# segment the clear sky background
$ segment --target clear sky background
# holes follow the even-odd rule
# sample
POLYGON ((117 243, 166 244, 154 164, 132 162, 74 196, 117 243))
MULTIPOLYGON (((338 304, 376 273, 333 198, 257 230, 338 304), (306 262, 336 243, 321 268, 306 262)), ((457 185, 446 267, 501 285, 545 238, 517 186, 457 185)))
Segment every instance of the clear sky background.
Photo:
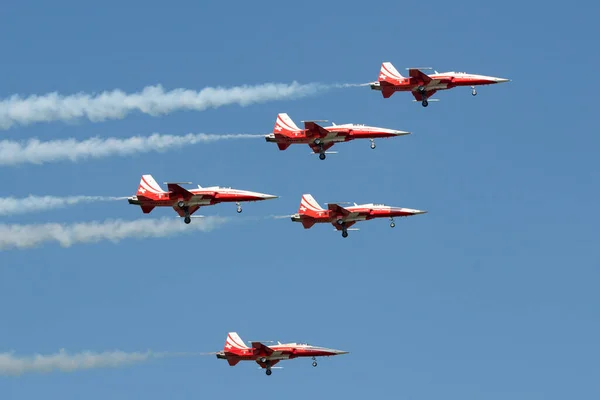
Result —
MULTIPOLYGON (((189 181, 203 185, 223 185, 280 195, 280 199, 245 205, 242 215, 226 204, 203 209, 200 214, 228 216, 238 220, 214 230, 164 238, 75 245, 67 249, 53 243, 35 249, 0 251, 0 352, 14 351, 19 355, 108 350, 208 352, 222 349, 227 331, 237 331, 244 340, 302 341, 349 351, 348 355, 324 359, 313 369, 308 359, 284 362, 269 378, 251 362, 232 367, 213 356, 167 359, 119 368, 0 377, 0 398, 14 400, 227 399, 386 398, 418 400, 599 398, 600 348, 598 153, 600 142, 594 73, 598 66, 596 4, 587 2, 541 4, 511 1, 489 4, 478 1, 409 3, 393 1, 213 2, 106 1, 3 1, 0 6, 0 96, 121 90, 131 93, 160 82, 167 89, 283 82, 362 83, 376 80, 381 62, 390 60, 400 72, 411 66, 431 66, 440 71, 455 70, 509 78, 511 83, 482 87, 474 98, 467 87, 437 93, 439 100, 425 109, 408 94, 397 93, 387 100, 367 87, 335 90, 303 99, 171 114, 160 118, 135 113, 125 119, 103 122, 43 123, 0 132, 1 139, 119 137, 164 133, 271 133, 277 112, 286 112, 297 122, 310 119, 360 123, 414 132, 409 136, 380 141, 373 152, 365 140, 334 146, 339 153, 321 161, 302 145, 282 152, 262 139, 201 144, 166 153, 0 168, 0 197, 36 195, 134 195, 141 175, 150 172, 159 181, 189 181), (330 226, 318 225, 308 231, 286 219, 246 219, 250 216, 286 215, 297 211, 301 193, 311 193, 321 203, 340 201, 373 202, 426 210, 430 213, 400 220, 392 231, 385 219, 362 223, 345 239, 330 226)), ((169 217, 175 215, 171 209, 156 209, 149 216, 124 201, 7 217, 1 223, 19 224, 169 217)))

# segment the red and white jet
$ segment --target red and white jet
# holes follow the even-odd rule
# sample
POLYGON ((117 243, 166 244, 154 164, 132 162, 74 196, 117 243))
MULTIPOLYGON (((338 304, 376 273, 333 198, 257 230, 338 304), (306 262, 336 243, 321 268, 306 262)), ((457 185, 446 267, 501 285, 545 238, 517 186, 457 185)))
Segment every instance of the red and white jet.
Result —
POLYGON ((237 206, 237 212, 242 213, 241 202, 246 202, 259 201, 277 198, 279 196, 248 191, 216 186, 208 187, 201 187, 199 184, 197 189, 192 189, 188 190, 180 186, 180 184, 191 184, 191 182, 177 182, 171 183, 165 182, 168 187, 168 191, 163 191, 151 175, 143 175, 140 182, 136 195, 128 198, 129 204, 139 205, 145 214, 149 213, 156 207, 171 207, 178 213, 180 217, 184 217, 184 222, 188 225, 191 221, 191 215, 195 213, 201 206, 207 206, 225 202, 235 202, 237 206))
POLYGON ((266 136, 266 142, 275 142, 280 150, 285 150, 292 144, 308 144, 315 154, 319 154, 319 158, 323 161, 326 157, 326 153, 334 153, 332 152, 326 152, 337 142, 345 142, 356 139, 369 139, 371 142, 371 148, 375 150, 375 144, 374 139, 379 138, 388 138, 397 136, 410 134, 410 132, 389 129, 369 126, 358 124, 346 124, 338 125, 334 124, 328 127, 323 127, 319 125, 314 121, 304 121, 304 129, 300 129, 296 125, 286 113, 280 113, 277 117, 273 132, 266 136))
POLYGON ((388 98, 396 92, 402 92, 406 91, 411 92, 417 101, 421 101, 423 107, 427 107, 429 98, 435 93, 440 90, 445 90, 460 86, 471 86, 473 97, 477 94, 475 86, 501 83, 511 81, 507 79, 481 75, 470 74, 463 72, 449 72, 439 73, 435 70, 435 74, 429 75, 425 74, 418 68, 409 68, 409 77, 402 76, 390 62, 384 62, 381 67, 378 81, 370 83, 371 89, 381 91, 384 98, 388 98))
POLYGON ((310 194, 303 194, 299 209, 297 214, 292 215, 291 220, 295 222, 301 222, 305 229, 309 229, 316 223, 331 223, 338 231, 341 230, 344 238, 348 236, 348 228, 358 222, 378 218, 389 218, 390 222, 390 227, 395 228, 394 217, 403 217, 427 213, 427 211, 412 209, 388 206, 381 204, 365 204, 359 205, 354 202, 354 206, 342 207, 338 204, 333 204, 329 203, 327 209, 323 209, 310 194))
POLYGON ((331 356, 346 354, 349 352, 344 351, 315 346, 310 345, 306 343, 287 343, 283 344, 279 342, 275 345, 267 346, 260 342, 251 342, 251 347, 246 346, 237 333, 229 331, 223 351, 216 353, 217 358, 227 360, 230 366, 234 366, 241 361, 255 361, 261 368, 266 369, 266 374, 271 376, 271 368, 280 361, 302 357, 311 357, 313 367, 317 367, 316 357, 331 356))

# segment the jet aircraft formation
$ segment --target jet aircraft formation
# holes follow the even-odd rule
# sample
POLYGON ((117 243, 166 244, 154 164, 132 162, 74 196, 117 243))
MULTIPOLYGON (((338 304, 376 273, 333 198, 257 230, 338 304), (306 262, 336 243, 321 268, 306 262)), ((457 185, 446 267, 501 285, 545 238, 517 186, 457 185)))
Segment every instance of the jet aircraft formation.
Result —
MULTIPOLYGON (((165 182, 168 190, 164 191, 149 173, 141 177, 136 195, 128 198, 129 204, 140 206, 144 214, 150 213, 155 207, 171 207, 188 225, 198 208, 221 203, 236 203, 238 213, 242 212, 241 203, 277 199, 276 195, 218 186, 205 187, 199 186, 195 189, 186 189, 179 185, 191 182, 165 182)), ((265 136, 266 142, 273 143, 282 151, 294 144, 306 145, 322 160, 326 160, 326 154, 335 154, 328 150, 336 144, 358 139, 369 139, 371 150, 376 148, 375 139, 396 137, 411 134, 406 131, 348 123, 328 126, 323 126, 318 123, 328 121, 303 121, 303 129, 299 128, 286 113, 279 113, 272 133, 265 136)), ((421 70, 431 68, 408 68, 408 77, 402 76, 390 62, 383 62, 377 82, 368 83, 372 90, 381 91, 383 98, 389 98, 396 92, 411 92, 416 101, 420 101, 423 107, 427 107, 432 96, 438 91, 464 86, 470 86, 474 97, 477 93, 475 86, 496 84, 509 81, 508 79, 457 72, 426 74, 421 70)), ((310 193, 302 194, 298 212, 290 216, 292 221, 301 223, 305 230, 318 223, 330 224, 346 238, 357 222, 380 218, 389 218, 391 228, 395 227, 394 218, 423 214, 428 211, 372 203, 362 204, 328 203, 324 209, 310 193)), ((251 341, 248 347, 236 332, 229 332, 223 350, 214 353, 218 359, 225 359, 231 367, 242 361, 254 361, 270 376, 275 365, 283 360, 305 357, 311 358, 313 367, 317 366, 316 357, 327 357, 349 353, 345 351, 310 345, 306 343, 280 343, 269 345, 256 341, 251 341)))

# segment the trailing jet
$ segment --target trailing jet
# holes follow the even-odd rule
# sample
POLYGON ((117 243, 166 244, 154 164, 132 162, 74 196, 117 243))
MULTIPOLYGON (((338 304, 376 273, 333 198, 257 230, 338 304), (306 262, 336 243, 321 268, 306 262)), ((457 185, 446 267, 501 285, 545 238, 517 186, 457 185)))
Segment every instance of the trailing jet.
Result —
POLYGON ((237 206, 237 213, 242 212, 241 202, 259 201, 277 198, 279 196, 216 186, 208 187, 201 187, 199 184, 197 189, 192 189, 188 190, 180 186, 180 184, 191 184, 191 182, 166 182, 169 191, 163 191, 151 175, 143 175, 140 182, 136 195, 128 198, 129 204, 139 205, 145 214, 149 213, 156 207, 171 207, 178 213, 180 217, 184 217, 184 222, 188 225, 191 221, 191 216, 202 206, 207 206, 225 202, 235 202, 237 206))
POLYGON ((371 89, 381 91, 384 98, 388 98, 396 92, 402 92, 406 91, 411 92, 417 101, 421 101, 423 107, 428 107, 428 101, 438 101, 429 98, 439 90, 445 90, 460 86, 470 86, 472 89, 472 96, 478 95, 475 86, 501 83, 511 81, 508 79, 479 75, 469 74, 465 72, 449 72, 439 73, 434 70, 435 74, 429 75, 422 72, 421 69, 432 69, 430 68, 408 68, 409 76, 405 77, 400 74, 390 62, 384 62, 381 67, 378 81, 370 84, 371 89))
POLYGON ((378 218, 389 218, 391 228, 395 227, 394 217, 403 217, 427 213, 427 211, 412 209, 387 206, 382 204, 365 204, 359 205, 354 202, 354 206, 342 207, 338 204, 333 204, 329 203, 327 209, 323 209, 310 194, 303 194, 297 215, 292 215, 291 220, 295 222, 301 222, 305 229, 309 229, 316 223, 331 223, 338 231, 342 230, 342 237, 347 237, 349 228, 357 222, 378 218))
POLYGON ((248 347, 235 332, 229 332, 225 344, 223 351, 217 352, 215 357, 227 360, 230 366, 234 366, 241 361, 255 361, 261 368, 266 369, 266 375, 271 375, 271 368, 281 361, 301 357, 311 357, 313 367, 317 367, 316 357, 331 356, 346 354, 349 352, 344 351, 314 346, 304 343, 287 343, 283 344, 279 342, 275 345, 267 346, 260 342, 250 342, 252 347, 248 347))
POLYGON ((369 139, 371 143, 371 149, 375 149, 375 144, 374 139, 379 138, 388 138, 397 136, 411 134, 409 132, 369 126, 358 124, 346 124, 338 125, 334 124, 328 127, 322 127, 315 122, 327 122, 325 121, 304 121, 304 129, 300 129, 296 125, 286 113, 280 113, 277 117, 273 132, 266 136, 266 142, 275 142, 280 150, 285 150, 292 144, 306 144, 312 149, 314 154, 319 154, 319 159, 324 160, 328 154, 336 152, 327 152, 336 142, 345 142, 356 139, 369 139))

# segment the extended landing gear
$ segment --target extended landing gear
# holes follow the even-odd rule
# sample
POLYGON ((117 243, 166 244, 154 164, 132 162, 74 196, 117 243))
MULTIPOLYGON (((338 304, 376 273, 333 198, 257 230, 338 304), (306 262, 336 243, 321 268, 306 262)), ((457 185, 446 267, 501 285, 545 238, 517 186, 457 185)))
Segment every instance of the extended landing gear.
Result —
POLYGON ((319 148, 319 159, 321 160, 325 160, 326 158, 326 157, 323 146, 323 142, 319 139, 318 138, 314 140, 314 144, 318 146, 319 148))
POLYGON ((371 143, 370 145, 371 149, 375 149, 376 147, 376 143, 375 145, 374 139, 370 139, 371 143))
POLYGON ((395 223, 393 217, 391 217, 390 220, 390 227, 393 228, 395 227, 395 223))
POLYGON ((191 218, 189 212, 189 206, 186 205, 184 201, 179 201, 177 204, 179 208, 183 210, 185 214, 184 222, 187 224, 191 223, 191 218))
POLYGON ((345 222, 342 220, 340 219, 335 222, 340 226, 341 226, 342 230, 342 237, 346 238, 348 235, 348 234, 345 222))
POLYGON ((477 94, 477 92, 474 86, 472 86, 472 93, 471 91, 472 96, 476 96, 477 94))
POLYGON ((422 105, 423 107, 427 107, 428 106, 428 102, 425 88, 421 86, 421 87, 418 88, 418 92, 421 94, 422 100, 422 105))
POLYGON ((263 363, 265 363, 266 370, 265 372, 267 376, 270 376, 272 372, 270 362, 264 357, 259 360, 263 363))
POLYGON ((240 203, 238 202, 236 203, 237 209, 237 213, 241 213, 242 212, 242 208, 240 203))
POLYGON ((312 361, 312 366, 315 367, 317 367, 318 363, 317 365, 316 358, 314 357, 312 357, 313 363, 312 361))

